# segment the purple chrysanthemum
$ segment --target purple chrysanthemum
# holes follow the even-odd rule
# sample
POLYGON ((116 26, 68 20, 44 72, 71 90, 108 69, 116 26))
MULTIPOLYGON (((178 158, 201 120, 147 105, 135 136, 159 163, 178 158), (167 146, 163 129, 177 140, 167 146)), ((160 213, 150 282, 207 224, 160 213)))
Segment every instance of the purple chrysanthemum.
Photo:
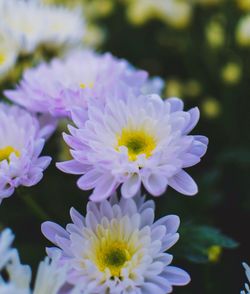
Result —
POLYGON ((51 161, 51 157, 45 156, 39 157, 44 145, 46 137, 54 130, 54 124, 45 124, 36 117, 31 115, 26 111, 16 106, 11 106, 1 103, 0 106, 0 204, 3 199, 12 195, 16 187, 23 186, 32 186, 38 183, 43 178, 43 172, 47 167, 51 161))
POLYGON ((100 294, 98 293, 135 294, 150 294, 154 293, 161 294, 171 293, 174 285, 186 285, 190 280, 189 275, 184 271, 174 266, 170 266, 173 256, 165 252, 176 243, 179 237, 177 230, 179 226, 179 217, 174 215, 165 216, 154 223, 154 204, 153 200, 144 202, 145 198, 138 195, 132 199, 123 199, 119 201, 114 195, 109 201, 105 200, 100 203, 88 202, 86 218, 72 208, 70 212, 73 223, 67 225, 66 230, 53 222, 45 222, 42 226, 42 233, 59 248, 48 248, 48 254, 52 255, 59 249, 61 258, 58 266, 68 265, 69 269, 68 276, 68 282, 73 285, 82 286, 83 293, 100 294))
POLYGON ((37 68, 29 69, 25 72, 19 87, 15 90, 5 91, 6 96, 13 101, 23 106, 32 112, 49 113, 55 117, 62 117, 68 116, 72 107, 78 105, 81 107, 86 107, 89 99, 98 99, 103 101, 113 93, 122 97, 125 88, 129 87, 131 91, 137 94, 145 90, 147 91, 156 87, 159 91, 162 87, 162 83, 160 79, 156 80, 156 83, 152 83, 145 71, 134 69, 127 61, 113 57, 110 53, 101 55, 88 50, 72 53, 64 60, 55 59, 49 64, 42 63, 37 68))
POLYGON ((130 97, 126 100, 116 99, 108 99, 105 106, 101 107, 91 102, 87 113, 79 108, 73 110, 72 115, 73 120, 77 127, 69 127, 71 135, 64 134, 65 141, 70 146, 73 159, 69 161, 56 164, 58 168, 67 173, 82 175, 78 181, 78 187, 84 190, 94 189, 91 200, 100 201, 110 196, 115 189, 121 184, 121 192, 123 197, 134 197, 142 183, 149 193, 155 196, 161 195, 166 189, 168 185, 184 195, 193 195, 197 193, 197 186, 194 181, 183 169, 197 164, 205 153, 207 148, 208 139, 203 136, 187 135, 199 121, 199 110, 194 108, 186 112, 183 108, 183 103, 180 99, 172 98, 164 101, 157 95, 130 97))

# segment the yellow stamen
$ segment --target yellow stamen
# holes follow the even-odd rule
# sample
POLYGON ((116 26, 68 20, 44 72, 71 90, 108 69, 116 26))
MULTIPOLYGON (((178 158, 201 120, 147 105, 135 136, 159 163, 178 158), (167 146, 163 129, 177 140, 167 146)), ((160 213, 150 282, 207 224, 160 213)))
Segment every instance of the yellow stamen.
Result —
POLYGON ((96 263, 99 270, 103 272, 107 267, 110 271, 112 276, 117 277, 119 277, 121 273, 122 268, 123 268, 125 263, 131 259, 131 253, 130 255, 129 249, 126 243, 118 241, 114 241, 110 244, 104 244, 98 248, 96 255, 96 263))
POLYGON ((4 160, 10 161, 9 160, 9 158, 12 153, 16 153, 15 154, 18 158, 20 155, 19 151, 15 149, 11 146, 7 146, 1 149, 0 150, 0 162, 4 160))
POLYGON ((85 83, 80 83, 80 85, 79 85, 81 89, 90 88, 91 90, 94 86, 94 83, 91 82, 87 84, 85 83))
POLYGON ((81 89, 85 89, 86 88, 86 84, 82 83, 80 83, 80 87, 81 89))
POLYGON ((147 157, 151 157, 152 153, 156 146, 156 141, 155 137, 150 134, 149 134, 143 129, 136 129, 124 128, 121 133, 121 134, 117 136, 118 145, 117 148, 123 146, 127 147, 128 151, 129 158, 132 162, 136 160, 138 155, 143 154, 147 157))

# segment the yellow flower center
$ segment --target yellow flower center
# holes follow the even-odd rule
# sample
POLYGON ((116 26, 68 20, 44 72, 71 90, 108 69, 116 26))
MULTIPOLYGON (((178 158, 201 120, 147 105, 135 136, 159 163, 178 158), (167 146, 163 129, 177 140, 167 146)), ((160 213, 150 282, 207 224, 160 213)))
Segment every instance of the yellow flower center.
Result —
POLYGON ((94 87, 94 83, 90 82, 91 83, 80 83, 80 85, 79 85, 81 89, 85 89, 88 88, 92 89, 94 87))
POLYGON ((96 253, 96 263, 99 270, 103 272, 107 267, 110 271, 112 276, 115 277, 119 277, 121 273, 121 271, 126 262, 130 260, 131 258, 131 254, 130 252, 127 244, 123 242, 117 241, 113 241, 113 243, 109 244, 106 243, 99 247, 96 253))
POLYGON ((138 155, 143 154, 147 157, 151 157, 152 153, 156 146, 156 141, 155 137, 150 134, 149 134, 143 129, 130 129, 124 128, 121 133, 122 134, 117 136, 118 142, 118 147, 124 146, 127 147, 128 151, 129 158, 132 162, 136 160, 138 155))
POLYGON ((1 65, 5 62, 6 58, 5 54, 1 53, 0 54, 0 65, 1 65))
POLYGON ((1 149, 0 150, 0 162, 4 160, 10 161, 9 160, 9 158, 12 153, 15 153, 18 158, 20 155, 19 151, 15 149, 11 146, 7 146, 1 149))

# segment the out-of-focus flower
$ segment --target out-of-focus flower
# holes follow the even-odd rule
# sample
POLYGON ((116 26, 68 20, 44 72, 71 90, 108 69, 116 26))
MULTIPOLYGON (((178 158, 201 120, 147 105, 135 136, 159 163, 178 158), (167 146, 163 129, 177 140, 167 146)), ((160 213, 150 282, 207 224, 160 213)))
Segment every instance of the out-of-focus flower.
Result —
POLYGON ((82 41, 84 36, 85 31, 83 19, 80 8, 79 7, 74 9, 75 10, 70 10, 64 7, 56 7, 51 6, 47 7, 43 7, 44 19, 43 21, 47 23, 43 31, 41 43, 45 45, 54 47, 69 46, 79 45, 82 41))
MULTIPOLYGON (((245 263, 243 263, 243 267, 245 268, 245 273, 249 283, 250 283, 250 267, 245 263)), ((250 294, 250 289, 249 284, 245 283, 245 290, 241 291, 240 294, 250 294)))
POLYGON ((140 188, 141 184, 154 196, 158 196, 164 193, 168 185, 185 195, 195 195, 198 190, 196 183, 183 169, 197 164, 206 151, 208 142, 207 138, 203 136, 192 136, 187 134, 195 127, 199 119, 199 108, 194 108, 185 113, 183 109, 183 103, 180 99, 174 98, 163 101, 158 95, 141 96, 137 97, 128 95, 127 99, 123 100, 116 97, 108 99, 105 106, 101 107, 93 102, 89 106, 87 113, 79 108, 72 111, 72 118, 77 127, 69 127, 71 135, 64 135, 64 139, 71 149, 73 160, 56 164, 58 168, 67 173, 78 174, 82 175, 77 183, 79 187, 84 190, 94 189, 91 199, 95 201, 100 201, 110 196, 115 189, 121 184, 121 192, 123 197, 133 197, 140 188))
POLYGON ((216 99, 212 97, 209 97, 205 99, 202 104, 202 111, 204 115, 205 116, 212 119, 218 117, 221 112, 221 108, 220 103, 216 99))
POLYGON ((43 178, 43 172, 49 164, 52 158, 45 156, 39 157, 45 142, 45 137, 50 134, 54 127, 53 125, 48 124, 42 125, 43 123, 33 116, 24 110, 16 106, 11 106, 2 103, 0 106, 0 204, 3 199, 12 195, 16 187, 23 186, 32 186, 38 183, 43 178))
POLYGON ((191 20, 192 16, 192 4, 187 1, 178 1, 174 0, 170 1, 170 0, 166 3, 165 0, 159 8, 159 15, 162 21, 164 21, 171 26, 175 28, 180 29, 186 28, 189 24, 191 20))
POLYGON ((12 233, 10 229, 5 229, 0 235, 0 271, 1 271, 10 258, 13 256, 13 251, 10 247, 14 239, 14 235, 12 233))
POLYGON ((140 25, 152 19, 159 19, 173 27, 178 28, 182 28, 186 27, 189 23, 191 19, 192 13, 192 4, 185 1, 167 0, 157 0, 153 1, 149 0, 143 0, 131 1, 127 1, 128 8, 127 12, 129 20, 136 25, 140 25))
MULTIPOLYGON (((58 268, 59 255, 55 253, 52 260, 51 260, 47 257, 42 261, 40 262, 37 273, 35 281, 33 294, 54 294, 63 293, 60 291, 65 284, 67 279, 67 274, 68 268, 66 264, 62 267, 58 268)), ((72 293, 70 291, 68 292, 63 292, 66 294, 72 293)))
POLYGON ((209 45, 214 48, 218 48, 223 46, 225 42, 225 35, 224 28, 220 22, 213 20, 207 25, 205 35, 206 33, 206 38, 209 45))
POLYGON ((212 245, 214 246, 209 247, 208 252, 208 260, 213 263, 219 262, 218 261, 221 255, 222 251, 222 250, 221 246, 216 245, 212 245))
POLYGON ((96 48, 100 46, 104 41, 106 37, 106 36, 105 32, 102 27, 95 25, 91 24, 87 24, 86 31, 85 35, 83 40, 85 45, 89 46, 91 48, 96 48))
POLYGON ((240 19, 236 29, 236 39, 237 43, 241 46, 245 46, 249 47, 250 45, 250 15, 245 15, 247 16, 244 16, 240 19))
POLYGON ((250 0, 236 0, 236 2, 239 8, 244 11, 250 11, 250 0))
POLYGON ((11 0, 2 0, 0 4, 0 18, 3 23, 8 29, 10 33, 16 40, 19 43, 20 47, 24 53, 29 53, 34 51, 39 45, 60 46, 75 44, 80 42, 83 36, 84 25, 80 13, 76 11, 71 11, 61 7, 51 6, 44 6, 39 1, 29 0, 25 1, 11 0))
MULTIPOLYGON (((72 208, 70 212, 73 223, 68 225, 66 230, 53 222, 45 222, 42 226, 42 232, 50 241, 60 248, 61 258, 58 264, 59 268, 65 264, 69 265, 68 282, 74 285, 80 285, 88 293, 135 293, 139 294, 146 293, 156 293, 163 294, 172 292, 172 285, 186 285, 191 279, 185 271, 170 265, 173 256, 165 252, 176 243, 179 237, 177 230, 179 226, 179 217, 174 215, 165 216, 154 223, 154 201, 145 201, 145 197, 138 196, 133 199, 123 199, 119 201, 114 195, 109 201, 103 201, 97 204, 92 202, 88 202, 86 218, 72 208)), ((59 248, 47 248, 50 255, 59 248)))
POLYGON ((226 66, 222 68, 221 75, 224 82, 231 85, 237 84, 240 80, 242 75, 242 71, 241 66, 237 63, 233 62, 229 62, 226 66))
MULTIPOLYGON (((66 281, 66 275, 68 269, 66 265, 62 267, 58 268, 57 263, 58 265, 59 255, 54 253, 52 262, 47 256, 44 261, 40 262, 35 281, 34 287, 34 291, 31 291, 30 287, 31 279, 31 269, 29 266, 21 264, 17 250, 12 248, 11 247, 14 237, 10 229, 5 229, 0 235, 0 292, 2 294, 58 294, 61 288, 65 285, 66 281), (3 269, 5 273, 3 276, 1 273, 3 269)), ((63 293, 67 294, 71 293, 71 291, 65 292, 63 293)), ((79 291, 74 293, 80 293, 79 291)))
POLYGON ((166 82, 166 88, 165 95, 167 98, 172 97, 182 97, 183 95, 183 86, 181 82, 179 80, 175 79, 168 79, 166 82))
POLYGON ((15 64, 17 57, 19 53, 19 49, 17 44, 14 39, 4 26, 0 25, 0 75, 0 80, 8 74, 15 64))
POLYGON ((82 0, 81 3, 83 7, 84 11, 84 14, 89 21, 91 21, 101 17, 105 17, 111 14, 112 10, 113 12, 114 4, 115 4, 113 0, 90 0, 92 1, 86 0, 82 0))
POLYGON ((72 53, 64 60, 55 59, 49 64, 42 63, 37 68, 29 69, 25 72, 22 80, 17 90, 5 91, 6 96, 13 101, 25 107, 32 112, 49 113, 55 117, 68 116, 72 107, 78 106, 87 108, 88 100, 94 99, 98 99, 103 103, 107 97, 115 95, 122 96, 124 91, 128 88, 136 94, 140 93, 143 87, 149 80, 147 79, 148 75, 145 71, 135 69, 125 60, 115 58, 110 54, 99 55, 91 51, 83 51, 72 53))

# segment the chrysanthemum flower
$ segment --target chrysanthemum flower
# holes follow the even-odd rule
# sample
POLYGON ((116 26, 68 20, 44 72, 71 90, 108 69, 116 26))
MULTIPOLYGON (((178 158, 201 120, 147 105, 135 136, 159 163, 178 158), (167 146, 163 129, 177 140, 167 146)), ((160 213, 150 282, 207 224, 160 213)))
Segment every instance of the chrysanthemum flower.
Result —
POLYGON ((196 107, 187 112, 183 111, 183 104, 181 100, 174 98, 163 101, 158 95, 149 95, 151 96, 130 97, 126 100, 114 99, 109 99, 103 109, 93 103, 89 105, 86 119, 86 112, 79 108, 72 112, 73 120, 77 127, 69 127, 71 135, 64 134, 64 139, 71 149, 72 160, 56 164, 64 172, 75 174, 83 174, 78 181, 78 187, 84 190, 95 189, 90 200, 99 201, 110 196, 113 191, 121 184, 121 192, 123 197, 133 197, 139 189, 142 183, 149 193, 155 196, 161 195, 169 185, 177 191, 186 195, 193 195, 197 193, 197 186, 194 181, 183 169, 197 164, 206 151, 208 142, 207 138, 203 136, 187 135, 197 123, 199 118, 199 112, 196 107))
POLYGON ((48 123, 43 126, 41 122, 34 116, 16 106, 11 106, 2 103, 0 106, 0 204, 3 199, 12 195, 15 189, 19 186, 32 186, 38 183, 43 178, 43 172, 49 164, 52 158, 46 156, 39 157, 44 145, 46 137, 50 134, 54 127, 53 125, 48 123))
POLYGON ((140 91, 160 90, 163 84, 157 80, 151 81, 147 79, 147 72, 134 69, 127 61, 118 59, 109 54, 100 55, 91 51, 86 50, 72 53, 64 60, 55 59, 49 64, 42 64, 33 69, 28 69, 25 73, 18 89, 13 91, 6 91, 5 93, 8 98, 34 112, 50 113, 53 117, 68 116, 71 108, 77 105, 84 108, 87 104, 87 100, 96 99, 103 101, 113 93, 121 97, 128 86, 134 93, 140 93, 140 91))
POLYGON ((67 10, 68 9, 55 6, 48 6, 42 5, 40 1, 29 0, 25 1, 13 0, 0 0, 0 16, 1 22, 3 22, 10 32, 16 39, 24 53, 31 53, 40 45, 60 47, 66 45, 76 44, 80 42, 83 36, 84 30, 84 26, 80 12, 67 10))
POLYGON ((65 264, 69 265, 68 282, 74 285, 82 286, 86 293, 96 294, 101 293, 117 293, 150 294, 154 293, 163 294, 172 292, 172 285, 186 285, 191 279, 185 271, 170 265, 173 257, 165 251, 177 242, 180 235, 176 232, 179 226, 179 217, 174 215, 165 216, 154 223, 154 201, 145 201, 144 197, 138 196, 132 199, 121 199, 120 201, 114 196, 109 201, 105 200, 100 203, 88 202, 86 218, 72 208, 70 212, 73 223, 67 225, 66 230, 53 222, 45 222, 42 226, 42 233, 59 248, 48 248, 49 255, 59 250, 61 254, 61 258, 58 264, 59 268, 65 264))
POLYGON ((0 50, 0 80, 5 76, 14 65, 19 52, 18 44, 15 41, 4 26, 0 23, 0 45, 1 43, 0 50))
MULTIPOLYGON (((3 294, 57 294, 61 293, 68 294, 72 293, 72 286, 69 291, 61 292, 66 282, 67 266, 59 268, 57 266, 59 255, 55 254, 52 261, 47 257, 40 263, 38 269, 34 285, 34 291, 30 290, 31 276, 31 268, 26 265, 22 265, 20 262, 19 255, 17 250, 12 248, 11 247, 14 237, 10 229, 5 229, 0 235, 0 293, 3 294), (2 275, 2 271, 4 271, 4 275, 2 275)), ((79 292, 73 292, 76 293, 81 293, 79 292)))

